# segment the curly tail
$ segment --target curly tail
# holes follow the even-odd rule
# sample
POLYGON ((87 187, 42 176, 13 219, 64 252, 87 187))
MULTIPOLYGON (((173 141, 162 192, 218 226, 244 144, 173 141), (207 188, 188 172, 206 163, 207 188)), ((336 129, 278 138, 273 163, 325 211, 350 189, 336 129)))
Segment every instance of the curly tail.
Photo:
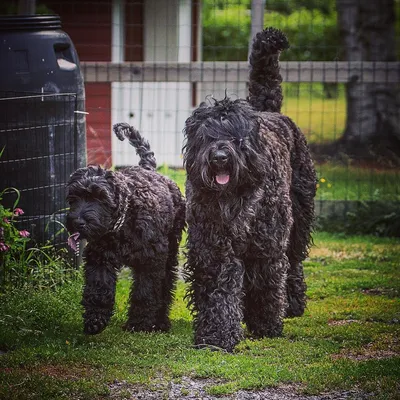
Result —
POLYGON ((281 51, 289 48, 289 43, 285 34, 281 30, 270 27, 256 34, 254 39, 251 52, 249 58, 250 67, 249 82, 249 92, 248 101, 257 111, 280 112, 283 98, 281 85, 282 79, 280 74, 279 57, 281 51))
POLYGON ((150 146, 147 140, 146 140, 140 135, 139 131, 130 125, 126 123, 118 123, 113 126, 113 130, 119 140, 123 141, 126 138, 128 138, 129 142, 136 150, 137 155, 140 157, 139 166, 145 169, 150 170, 155 170, 157 165, 154 153, 150 150, 150 146))

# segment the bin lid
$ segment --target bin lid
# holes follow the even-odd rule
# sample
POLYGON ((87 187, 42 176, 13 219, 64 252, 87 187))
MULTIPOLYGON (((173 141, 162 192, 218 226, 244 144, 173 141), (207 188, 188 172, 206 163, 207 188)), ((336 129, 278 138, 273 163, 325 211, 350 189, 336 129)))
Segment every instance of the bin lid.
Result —
POLYGON ((57 15, 13 15, 11 16, 0 16, 0 31, 21 31, 44 30, 50 30, 61 29, 61 18, 57 15))

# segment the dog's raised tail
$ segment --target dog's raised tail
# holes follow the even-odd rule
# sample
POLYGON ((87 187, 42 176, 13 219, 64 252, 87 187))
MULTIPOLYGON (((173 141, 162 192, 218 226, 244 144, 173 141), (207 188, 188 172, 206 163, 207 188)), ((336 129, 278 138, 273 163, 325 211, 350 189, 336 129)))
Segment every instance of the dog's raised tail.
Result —
POLYGON ((150 148, 149 142, 142 137, 137 129, 130 125, 126 123, 118 123, 113 125, 113 130, 119 140, 123 141, 126 137, 129 141, 129 142, 136 150, 137 155, 140 157, 139 166, 145 169, 150 170, 155 170, 157 166, 155 157, 153 152, 150 148))
POLYGON ((249 82, 249 92, 248 101, 257 111, 280 112, 283 98, 281 85, 282 79, 280 74, 279 59, 280 52, 289 48, 289 42, 285 34, 278 29, 270 27, 258 33, 253 40, 252 49, 249 58, 250 67, 249 82))

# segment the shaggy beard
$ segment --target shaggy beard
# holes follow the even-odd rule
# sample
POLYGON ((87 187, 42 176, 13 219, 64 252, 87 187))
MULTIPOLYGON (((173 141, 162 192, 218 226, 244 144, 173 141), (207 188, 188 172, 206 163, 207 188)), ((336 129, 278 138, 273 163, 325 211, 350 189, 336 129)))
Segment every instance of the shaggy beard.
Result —
POLYGON ((89 205, 83 200, 76 208, 72 206, 71 210, 67 216, 67 228, 70 233, 79 233, 79 238, 82 239, 93 240, 101 237, 112 229, 113 213, 114 215, 113 209, 110 209, 109 205, 98 201, 93 202, 89 205), (79 219, 85 221, 85 226, 82 228, 76 228, 75 222, 79 219))
MULTIPOLYGON (((190 165, 187 163, 187 169, 188 177, 193 186, 213 192, 231 194, 232 192, 236 194, 238 189, 249 187, 257 187, 260 182, 260 173, 263 167, 259 165, 248 165, 243 151, 238 152, 234 144, 228 143, 224 147, 228 154, 228 163, 222 168, 217 168, 211 163, 212 154, 217 148, 215 144, 211 145, 200 152, 190 165), (220 173, 229 174, 229 182, 222 184, 217 183, 216 177, 220 173)), ((258 158, 255 155, 254 159, 258 158)))
POLYGON ((232 146, 225 146, 225 150, 227 151, 229 160, 223 168, 216 168, 210 160, 212 159, 212 153, 216 150, 216 146, 210 146, 198 154, 191 166, 187 168, 189 178, 194 185, 211 191, 224 192, 233 190, 240 183, 240 174, 244 167, 244 165, 242 161, 235 151, 232 146), (220 173, 229 174, 229 182, 225 184, 218 184, 215 177, 220 173))

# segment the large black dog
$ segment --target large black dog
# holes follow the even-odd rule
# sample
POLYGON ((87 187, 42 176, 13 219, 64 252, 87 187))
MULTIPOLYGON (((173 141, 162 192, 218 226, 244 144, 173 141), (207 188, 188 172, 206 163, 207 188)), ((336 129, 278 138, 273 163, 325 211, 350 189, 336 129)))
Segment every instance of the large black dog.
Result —
POLYGON ((72 174, 67 186, 67 198, 70 208, 67 218, 67 227, 71 235, 69 241, 73 246, 77 239, 87 239, 88 243, 84 251, 85 265, 85 284, 82 303, 84 307, 84 331, 88 334, 96 334, 102 331, 107 325, 113 312, 117 274, 122 265, 128 266, 132 269, 134 281, 130 296, 130 307, 127 321, 124 328, 130 331, 168 331, 170 324, 168 316, 177 276, 176 272, 178 248, 185 222, 185 203, 180 191, 174 182, 156 172, 156 161, 147 141, 140 136, 139 132, 127 124, 115 124, 114 131, 120 140, 128 138, 140 157, 139 165, 115 172, 94 166, 79 169, 72 174))
POLYGON ((241 321, 245 322, 253 337, 274 337, 282 334, 284 316, 302 316, 306 303, 302 261, 306 258, 311 238, 316 186, 316 175, 305 138, 297 126, 287 117, 280 113, 282 101, 281 78, 279 70, 279 53, 288 47, 287 37, 279 30, 268 28, 256 35, 250 57, 249 96, 247 100, 226 98, 220 101, 213 100, 212 104, 202 103, 186 121, 185 131, 184 162, 187 173, 186 189, 188 234, 188 257, 186 268, 189 283, 188 298, 194 317, 195 345, 216 347, 231 351, 243 336, 241 321))

